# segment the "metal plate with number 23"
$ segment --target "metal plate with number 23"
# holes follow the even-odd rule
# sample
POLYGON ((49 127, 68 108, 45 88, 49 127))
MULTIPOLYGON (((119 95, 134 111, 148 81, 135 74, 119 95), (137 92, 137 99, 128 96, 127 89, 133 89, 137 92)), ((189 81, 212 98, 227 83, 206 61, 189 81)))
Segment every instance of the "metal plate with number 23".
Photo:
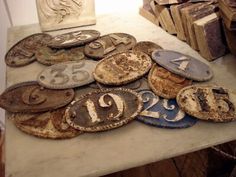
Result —
POLYGON ((175 99, 164 99, 156 95, 150 90, 143 90, 138 93, 142 97, 144 105, 143 106, 143 110, 140 114, 139 113, 138 120, 147 124, 159 127, 168 128, 185 128, 193 126, 197 121, 198 120, 186 114, 179 108, 175 99))
POLYGON ((47 88, 56 89, 60 89, 73 88, 85 85, 90 83, 94 81, 94 79, 92 73, 97 63, 96 61, 84 60, 77 62, 71 61, 73 62, 67 62, 58 64, 48 67, 41 72, 38 76, 38 80, 39 84, 47 88))

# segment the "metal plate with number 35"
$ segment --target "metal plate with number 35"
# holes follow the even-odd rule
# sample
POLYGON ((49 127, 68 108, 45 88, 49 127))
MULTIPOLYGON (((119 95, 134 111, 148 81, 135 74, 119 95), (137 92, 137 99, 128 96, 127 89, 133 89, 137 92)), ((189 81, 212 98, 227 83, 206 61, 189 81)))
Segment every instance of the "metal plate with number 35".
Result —
POLYGON ((209 66, 199 60, 187 55, 178 52, 167 50, 160 50, 152 53, 152 59, 157 63, 171 72, 172 72, 188 79, 194 80, 197 81, 205 81, 210 80, 213 76, 213 72, 209 66))
POLYGON ((47 88, 56 89, 74 88, 88 84, 94 81, 94 79, 92 73, 93 72, 95 68, 97 63, 96 61, 86 60, 81 60, 83 61, 76 62, 70 61, 72 62, 67 62, 54 65, 48 67, 41 72, 38 76, 38 81, 40 85, 42 85, 47 88))
POLYGON ((143 100, 143 105, 144 109, 143 110, 137 118, 140 121, 146 124, 147 124, 159 127, 168 128, 185 128, 193 126, 197 121, 198 120, 186 114, 179 108, 177 103, 176 103, 175 99, 164 99, 156 95, 150 90, 143 90, 139 92, 139 94, 143 100))
POLYGON ((131 90, 127 89, 120 88, 118 89, 112 89, 102 90, 91 92, 80 97, 77 101, 73 101, 67 109, 65 113, 66 120, 69 125, 73 127, 82 131, 92 132, 103 131, 116 128, 126 124, 133 120, 142 110, 142 100, 140 96, 135 92, 131 90))

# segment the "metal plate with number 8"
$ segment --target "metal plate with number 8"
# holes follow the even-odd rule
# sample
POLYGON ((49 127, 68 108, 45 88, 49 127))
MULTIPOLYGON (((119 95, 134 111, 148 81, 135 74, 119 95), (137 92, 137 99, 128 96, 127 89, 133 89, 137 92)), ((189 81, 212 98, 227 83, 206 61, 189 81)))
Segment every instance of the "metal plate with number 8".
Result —
POLYGON ((72 62, 67 62, 54 65, 51 66, 44 69, 38 76, 38 80, 39 84, 47 88, 56 89, 74 88, 88 84, 94 81, 94 79, 92 73, 93 72, 95 68, 97 63, 96 61, 86 60, 81 60, 83 61, 76 62, 70 61, 72 62))
POLYGON ((73 127, 82 131, 93 132, 102 131, 111 129, 119 127, 128 123, 134 119, 142 110, 142 100, 140 96, 135 92, 131 90, 127 89, 120 88, 118 89, 114 89, 102 90, 89 93, 82 96, 77 101, 73 101, 67 109, 65 113, 66 120, 69 125, 73 127))
POLYGON ((140 121, 146 124, 164 128, 185 128, 193 126, 197 121, 198 120, 184 113, 178 106, 175 100, 176 99, 165 99, 161 98, 153 93, 151 90, 143 90, 139 92, 139 93, 143 100, 144 105, 144 109, 137 118, 140 121))
POLYGON ((192 57, 178 52, 167 50, 160 50, 152 53, 152 59, 157 63, 171 72, 172 72, 188 79, 194 80, 197 81, 205 81, 210 80, 213 76, 213 72, 208 65, 192 57))

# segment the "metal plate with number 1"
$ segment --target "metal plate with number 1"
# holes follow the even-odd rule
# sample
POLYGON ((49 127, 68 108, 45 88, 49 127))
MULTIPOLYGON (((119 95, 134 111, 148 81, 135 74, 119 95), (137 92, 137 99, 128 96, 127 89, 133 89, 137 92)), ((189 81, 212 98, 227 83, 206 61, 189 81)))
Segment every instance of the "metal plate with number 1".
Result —
POLYGON ((102 90, 91 92, 80 97, 77 101, 73 101, 67 109, 65 113, 66 120, 69 125, 73 127, 82 131, 92 132, 103 131, 116 128, 125 125, 131 121, 141 112, 142 108, 142 100, 140 96, 135 92, 131 90, 127 89, 120 88, 118 89, 112 89, 102 90))
POLYGON ((162 99, 162 98, 156 95, 150 90, 143 90, 138 93, 142 97, 144 105, 143 104, 144 109, 143 110, 137 118, 140 121, 146 124, 147 124, 159 127, 168 128, 185 128, 193 126, 197 121, 198 120, 184 113, 178 106, 174 98, 169 100, 167 99, 162 99))
POLYGON ((40 85, 42 85, 47 88, 56 89, 74 88, 88 84, 94 81, 94 79, 92 73, 93 72, 95 68, 97 63, 96 61, 86 60, 80 60, 82 61, 74 62, 72 61, 58 64, 48 67, 41 72, 38 76, 38 81, 40 85))
POLYGON ((210 80, 213 76, 213 72, 209 66, 199 60, 187 55, 178 52, 167 50, 160 50, 152 53, 152 59, 157 63, 171 72, 192 80, 199 81, 205 81, 210 80))

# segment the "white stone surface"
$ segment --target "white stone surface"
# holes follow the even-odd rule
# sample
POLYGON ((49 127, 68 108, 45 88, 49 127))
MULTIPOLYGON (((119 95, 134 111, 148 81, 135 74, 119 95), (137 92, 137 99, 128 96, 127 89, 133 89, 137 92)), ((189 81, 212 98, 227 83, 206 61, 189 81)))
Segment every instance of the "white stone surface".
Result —
MULTIPOLYGON (((20 131, 7 119, 6 124, 6 177, 53 177, 98 176, 168 158, 197 150, 236 139, 236 122, 228 123, 211 123, 200 121, 193 127, 185 129, 164 129, 148 126, 135 121, 121 128, 110 131, 99 133, 84 134, 73 139, 67 140, 49 140, 41 139, 25 134, 20 131)), ((138 41, 145 40, 150 40, 157 43, 166 49, 174 50, 194 56, 207 63, 198 53, 193 50, 185 43, 180 41, 175 37, 168 34, 158 27, 152 24, 139 15, 137 11, 131 11, 128 13, 114 13, 101 15, 97 17, 97 26, 83 27, 78 29, 97 29, 103 34, 114 32, 125 32, 134 35, 138 41)), ((214 71, 215 76, 211 83, 221 84, 232 89, 236 89, 236 58, 231 55, 228 55, 210 64, 214 71)), ((37 63, 34 63, 23 68, 7 68, 7 82, 8 86, 18 82, 34 79, 43 66, 37 63)), ((18 40, 32 33, 39 32, 39 26, 31 25, 32 26, 10 28, 8 37, 10 46, 18 40)))

